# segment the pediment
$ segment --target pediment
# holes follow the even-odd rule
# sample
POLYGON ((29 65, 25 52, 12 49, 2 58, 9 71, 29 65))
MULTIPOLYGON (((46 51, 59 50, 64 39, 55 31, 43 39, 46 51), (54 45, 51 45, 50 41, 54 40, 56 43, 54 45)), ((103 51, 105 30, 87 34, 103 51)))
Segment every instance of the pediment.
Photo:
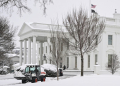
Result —
POLYGON ((112 49, 109 49, 105 52, 109 52, 114 53, 116 51, 112 49))
POLYGON ((99 52, 98 49, 94 49, 93 51, 94 53, 98 53, 99 52))
POLYGON ((24 23, 21 28, 18 34, 18 36, 22 36, 21 35, 26 33, 32 30, 31 26, 30 28, 26 23, 24 23))

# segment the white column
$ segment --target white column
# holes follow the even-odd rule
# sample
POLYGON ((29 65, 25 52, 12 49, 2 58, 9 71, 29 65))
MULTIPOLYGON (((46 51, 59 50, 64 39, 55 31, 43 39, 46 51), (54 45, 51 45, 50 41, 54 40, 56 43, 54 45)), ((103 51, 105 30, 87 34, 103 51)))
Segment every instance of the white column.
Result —
POLYGON ((20 39, 20 56, 19 61, 21 67, 22 64, 22 41, 20 39))
POLYGON ((33 48, 32 53, 33 51, 32 58, 32 64, 36 64, 36 36, 33 36, 33 48))
POLYGON ((36 60, 38 66, 39 64, 39 42, 37 42, 37 57, 36 60))
POLYGON ((44 64, 42 62, 43 58, 42 60, 43 56, 43 43, 41 41, 40 46, 40 65, 44 64))
POLYGON ((26 42, 26 38, 24 41, 24 64, 28 63, 27 62, 27 48, 26 50, 27 46, 26 48, 27 43, 26 42))
POLYGON ((28 64, 31 64, 31 40, 32 39, 28 38, 28 64))

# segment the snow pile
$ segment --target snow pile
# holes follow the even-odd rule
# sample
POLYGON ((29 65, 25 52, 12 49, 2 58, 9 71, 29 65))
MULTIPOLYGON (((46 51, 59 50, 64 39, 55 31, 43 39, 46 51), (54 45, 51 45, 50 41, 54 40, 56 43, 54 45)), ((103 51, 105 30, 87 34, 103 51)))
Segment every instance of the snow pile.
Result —
POLYGON ((21 71, 14 71, 14 77, 25 77, 22 73, 21 71))
POLYGON ((50 70, 56 72, 57 71, 57 67, 55 65, 51 64, 45 64, 41 65, 41 67, 47 70, 50 70))
POLYGON ((2 67, 5 68, 9 68, 11 67, 5 66, 2 67))
MULTIPOLYGON (((27 65, 22 65, 24 66, 20 66, 15 68, 14 73, 14 77, 25 77, 23 74, 25 70, 26 66, 27 65)), ((18 66, 20 64, 16 65, 18 66)), ((14 64, 14 66, 15 66, 15 65, 14 64)))

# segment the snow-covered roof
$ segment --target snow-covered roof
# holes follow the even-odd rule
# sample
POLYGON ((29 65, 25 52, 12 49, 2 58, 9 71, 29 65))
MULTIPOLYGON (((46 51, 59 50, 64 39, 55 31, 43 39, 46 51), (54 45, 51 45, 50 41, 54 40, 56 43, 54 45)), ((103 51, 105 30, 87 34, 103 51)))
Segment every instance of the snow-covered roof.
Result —
POLYGON ((17 67, 20 66, 20 63, 17 63, 13 65, 12 66, 16 67, 17 65, 17 67))
MULTIPOLYGON (((25 22, 25 24, 26 24, 32 29, 47 30, 50 30, 50 26, 58 26, 58 25, 52 24, 47 24, 36 22, 25 22)), ((65 32, 65 27, 63 25, 59 25, 59 28, 60 26, 65 32)))
POLYGON ((19 57, 19 55, 15 54, 7 54, 8 58, 11 58, 17 56, 19 57))
POLYGON ((2 67, 5 68, 9 68, 11 67, 5 66, 2 67))

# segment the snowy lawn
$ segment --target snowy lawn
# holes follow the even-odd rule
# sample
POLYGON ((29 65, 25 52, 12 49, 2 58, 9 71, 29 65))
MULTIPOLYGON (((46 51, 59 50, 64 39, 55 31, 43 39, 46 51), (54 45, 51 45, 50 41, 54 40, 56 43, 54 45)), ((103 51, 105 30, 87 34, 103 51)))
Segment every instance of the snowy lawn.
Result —
POLYGON ((21 81, 13 79, 5 80, 0 80, 0 86, 33 86, 33 85, 36 86, 120 86, 120 75, 96 75, 92 74, 94 75, 86 75, 82 77, 80 75, 65 79, 61 79, 58 81, 50 79, 52 78, 48 78, 47 77, 46 82, 40 82, 40 81, 36 83, 31 83, 29 82, 25 84, 21 84, 21 81), (6 84, 2 84, 2 83, 6 83, 6 84), (16 83, 16 84, 13 83, 17 82, 16 83), (7 83, 8 83, 10 84, 8 85, 7 83), (10 83, 11 81, 11 85, 10 83))
POLYGON ((7 74, 5 75, 0 75, 0 80, 6 79, 10 79, 14 78, 13 74, 7 74))

